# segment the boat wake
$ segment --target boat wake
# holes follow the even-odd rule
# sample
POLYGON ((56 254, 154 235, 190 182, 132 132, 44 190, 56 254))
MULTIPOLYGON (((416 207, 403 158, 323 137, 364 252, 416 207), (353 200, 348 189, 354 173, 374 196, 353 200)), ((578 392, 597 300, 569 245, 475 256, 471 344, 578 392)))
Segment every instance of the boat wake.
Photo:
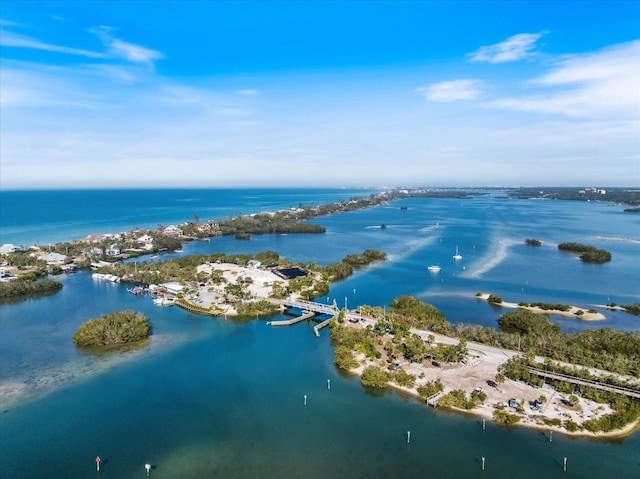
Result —
POLYGON ((501 239, 494 242, 485 257, 477 261, 467 269, 467 271, 464 275, 471 278, 478 278, 491 270, 497 266, 507 258, 509 246, 510 247, 518 243, 518 241, 511 239, 501 239), (480 267, 476 268, 475 264, 480 264, 480 267))

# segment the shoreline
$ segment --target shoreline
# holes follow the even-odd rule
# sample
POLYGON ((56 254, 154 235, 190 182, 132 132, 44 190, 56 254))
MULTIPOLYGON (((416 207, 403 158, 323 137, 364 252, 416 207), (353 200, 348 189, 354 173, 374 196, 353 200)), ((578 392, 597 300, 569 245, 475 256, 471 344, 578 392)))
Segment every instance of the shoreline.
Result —
MULTIPOLYGON (((607 432, 593 432, 584 430, 576 431, 569 431, 562 427, 537 423, 529 418, 522 419, 515 424, 507 425, 497 423, 493 417, 493 412, 495 408, 488 404, 482 403, 473 409, 469 410, 452 407, 442 407, 442 410, 453 412, 458 414, 471 415, 485 419, 490 421, 497 426, 510 427, 524 427, 537 430, 542 432, 547 431, 551 431, 573 437, 582 437, 592 439, 597 439, 610 440, 618 438, 625 438, 631 436, 640 429, 640 417, 633 422, 626 425, 622 428, 607 432)), ((401 386, 392 382, 388 382, 388 387, 406 394, 426 405, 426 399, 421 396, 417 391, 417 387, 411 388, 405 386, 401 386)), ((359 377, 364 368, 362 364, 360 367, 345 372, 359 377)), ((430 408, 437 411, 438 406, 430 408)), ((445 394, 450 391, 445 388, 445 394)))
MULTIPOLYGON (((471 414, 489 420, 499 426, 532 428, 542 431, 554 431, 569 436, 608 440, 630 436, 640 430, 640 417, 618 429, 606 432, 592 432, 585 429, 571 431, 565 428, 567 423, 574 423, 580 427, 587 421, 596 420, 614 412, 609 403, 599 403, 577 394, 575 404, 569 405, 570 393, 563 393, 546 383, 539 387, 506 378, 498 385, 495 380, 497 373, 514 352, 495 348, 485 348, 482 344, 469 343, 465 362, 435 364, 427 359, 415 364, 402 357, 393 357, 394 368, 415 377, 414 386, 401 386, 391 379, 386 386, 410 396, 425 404, 427 399, 418 394, 418 388, 438 380, 443 384, 442 394, 446 394, 454 390, 462 390, 468 399, 474 390, 480 390, 486 397, 469 410, 452 407, 442 408, 457 413, 471 414), (494 414, 499 404, 503 405, 502 410, 519 418, 517 423, 507 425, 494 420, 494 414), (510 399, 515 399, 519 408, 508 406, 510 399), (536 405, 535 400, 543 401, 536 405), (554 421, 560 424, 547 424, 554 421)), ((355 368, 345 371, 360 377, 366 367, 372 366, 386 370, 389 359, 385 358, 383 350, 383 356, 372 360, 362 352, 354 354, 354 358, 359 365, 355 368)), ((364 323, 346 323, 348 328, 366 328, 369 324, 369 320, 364 323)), ((428 331, 412 331, 425 339, 428 331)), ((440 342, 444 339, 436 336, 435 342, 440 342)), ((445 341, 444 344, 455 344, 456 342, 445 341)))

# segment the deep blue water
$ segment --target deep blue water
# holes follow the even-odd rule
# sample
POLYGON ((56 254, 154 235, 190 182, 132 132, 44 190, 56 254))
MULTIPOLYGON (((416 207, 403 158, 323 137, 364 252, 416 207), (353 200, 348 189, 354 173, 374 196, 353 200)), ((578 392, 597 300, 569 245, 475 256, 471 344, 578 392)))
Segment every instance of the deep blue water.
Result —
POLYGON ((272 211, 305 205, 330 203, 341 200, 347 200, 354 196, 365 196, 376 191, 363 189, 283 189, 275 190, 229 189, 121 189, 117 190, 53 190, 31 191, 0 191, 0 242, 18 245, 46 244, 83 238, 92 233, 112 233, 140 228, 156 228, 160 223, 166 226, 193 220, 196 214, 200 220, 218 220, 244 214, 272 211))
MULTIPOLYGON (((142 477, 145 461, 156 465, 151 477, 323 478, 506 477, 640 477, 640 434, 610 443, 555 436, 552 444, 537 431, 500 428, 489 423, 483 432, 475 417, 431 411, 415 400, 392 392, 373 394, 361 388, 358 378, 341 375, 332 364, 333 353, 326 330, 316 339, 308 322, 288 328, 270 328, 264 321, 198 317, 176 308, 157 308, 147 299, 126 294, 126 286, 92 281, 88 272, 61 277, 65 288, 53 296, 0 305, 0 388, 19 388, 19 394, 3 399, 0 420, 0 477, 95 477, 95 455, 105 459, 100 478, 142 477), (148 314, 155 332, 147 345, 137 350, 96 356, 76 349, 70 339, 80 323, 98 314, 128 307, 148 314), (562 457, 568 457, 568 472, 562 473, 562 457), (480 458, 485 456, 487 466, 484 475, 480 469, 480 458), (411 429, 411 444, 406 444, 406 431, 411 429)), ((327 227, 326 235, 264 235, 243 242, 228 237, 185 245, 183 253, 276 251, 290 260, 329 263, 371 247, 388 252, 388 261, 366 269, 331 287, 329 301, 386 306, 399 294, 413 294, 441 309, 450 321, 494 325, 501 312, 474 298, 476 291, 496 293, 508 301, 563 302, 587 307, 612 301, 624 304, 640 301, 640 217, 622 213, 622 207, 596 203, 508 200, 482 196, 473 200, 409 199, 376 208, 313 220, 327 227), (586 265, 555 247, 562 241, 580 241, 612 251, 613 261, 603 265, 586 265), (530 236, 546 242, 539 248, 523 245, 530 236), (438 263, 442 269, 439 274, 428 273, 426 266, 438 263), (464 259, 456 262, 451 258, 457 245, 464 259)), ((152 191, 169 216, 158 215, 147 195, 136 206, 122 198, 114 201, 96 226, 90 221, 99 205, 85 207, 82 214, 50 195, 46 208, 52 216, 49 239, 35 237, 39 213, 28 213, 19 221, 5 225, 5 204, 2 208, 2 242, 33 244, 146 225, 167 224, 190 220, 192 215, 220 217, 223 210, 247 213, 345 199, 357 193, 332 190, 311 192, 267 191, 234 193, 182 191, 178 193, 152 191), (207 198, 209 210, 186 207, 174 199, 207 198)), ((598 324, 554 317, 566 331, 606 326, 630 330, 640 330, 639 318, 627 314, 607 312, 607 320, 598 324)), ((32 204, 42 200, 39 193, 22 192, 22 201, 32 204)))

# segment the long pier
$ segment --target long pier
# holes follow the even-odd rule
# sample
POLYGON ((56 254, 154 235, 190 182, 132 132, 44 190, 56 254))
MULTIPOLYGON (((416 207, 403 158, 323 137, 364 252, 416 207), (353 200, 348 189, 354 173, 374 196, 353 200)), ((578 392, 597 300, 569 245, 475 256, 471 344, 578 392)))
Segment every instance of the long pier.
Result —
POLYGON ((301 316, 287 320, 275 321, 270 322, 271 326, 287 326, 292 325, 307 319, 314 317, 316 313, 312 311, 306 311, 301 316))
POLYGON ((599 382, 579 378, 572 376, 540 370, 535 368, 529 368, 531 373, 542 378, 567 382, 578 385, 582 385, 592 387, 600 390, 622 394, 635 399, 640 399, 640 391, 613 385, 604 384, 599 382))

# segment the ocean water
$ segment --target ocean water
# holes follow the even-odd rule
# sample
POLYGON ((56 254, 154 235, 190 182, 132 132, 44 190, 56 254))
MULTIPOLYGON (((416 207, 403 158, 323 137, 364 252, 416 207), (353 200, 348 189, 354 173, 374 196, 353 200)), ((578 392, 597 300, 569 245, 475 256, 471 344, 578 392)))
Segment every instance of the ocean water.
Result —
MULTIPOLYGON (((94 457, 103 458, 100 478, 142 478, 146 462, 153 464, 152 478, 224 477, 229 478, 398 478, 431 477, 443 478, 640 477, 640 434, 609 442, 554 435, 552 444, 539 431, 490 425, 483 431, 476 417, 433 411, 416 400, 391 391, 379 393, 362 389, 358 378, 339 373, 332 364, 333 353, 327 330, 315 339, 311 323, 304 322, 288 328, 270 328, 264 320, 198 317, 177 308, 156 308, 149 299, 127 294, 125 285, 94 282, 86 272, 60 277, 66 287, 56 295, 0 304, 0 387, 2 402, 0 421, 0 478, 46 478, 96 477, 94 457), (88 318, 125 307, 147 313, 155 331, 149 342, 138 349, 95 356, 75 348, 70 338, 79 325, 88 318), (562 472, 562 458, 567 457, 568 469, 562 472), (481 457, 486 457, 486 471, 481 471, 481 457)), ((543 301, 576 304, 586 308, 612 301, 622 304, 640 302, 640 217, 623 213, 623 207, 597 203, 509 200, 485 195, 472 200, 406 199, 376 208, 313 220, 328 227, 324 235, 263 235, 242 242, 228 237, 185 245, 183 253, 276 251, 292 261, 316 261, 324 265, 371 247, 388 252, 389 260, 358 272, 347 280, 333 285, 327 298, 317 298, 353 308, 360 304, 387 306, 399 294, 413 294, 441 309, 450 321, 495 325, 500 312, 474 297, 477 291, 498 294, 508 301, 543 301), (573 255, 557 251, 558 242, 579 241, 610 250, 614 260, 604 265, 584 265, 573 255), (532 237, 545 241, 539 248, 525 246, 523 240, 532 237), (438 275, 426 271, 430 263, 442 266, 438 275), (457 246, 463 257, 459 262, 451 259, 457 246)), ((144 214, 147 208, 123 202, 115 219, 104 216, 98 226, 63 202, 46 206, 56 214, 49 240, 21 232, 19 222, 1 224, 2 242, 25 244, 85 236, 90 233, 125 230, 129 215, 151 225, 189 220, 194 210, 175 199, 209 197, 211 211, 235 210, 245 213, 348 198, 341 189, 317 192, 298 200, 295 191, 244 191, 245 199, 225 207, 227 194, 184 192, 174 196, 158 191, 152 193, 165 199, 169 218, 144 214)), ((606 312, 606 322, 590 323, 567 318, 553 318, 566 330, 606 327, 639 331, 639 318, 620 312, 606 312)), ((24 216, 23 230, 38 232, 38 227, 24 216)), ((42 199, 23 192, 23 201, 32 204, 42 199)))
POLYGON ((196 214, 202 221, 210 219, 219 220, 235 216, 297 207, 301 204, 322 204, 351 199, 355 196, 367 196, 378 191, 371 189, 304 189, 257 190, 253 189, 156 189, 80 190, 0 191, 0 243, 9 243, 17 245, 49 244, 83 238, 93 233, 112 233, 140 228, 156 228, 160 223, 166 226, 194 220, 196 214))

